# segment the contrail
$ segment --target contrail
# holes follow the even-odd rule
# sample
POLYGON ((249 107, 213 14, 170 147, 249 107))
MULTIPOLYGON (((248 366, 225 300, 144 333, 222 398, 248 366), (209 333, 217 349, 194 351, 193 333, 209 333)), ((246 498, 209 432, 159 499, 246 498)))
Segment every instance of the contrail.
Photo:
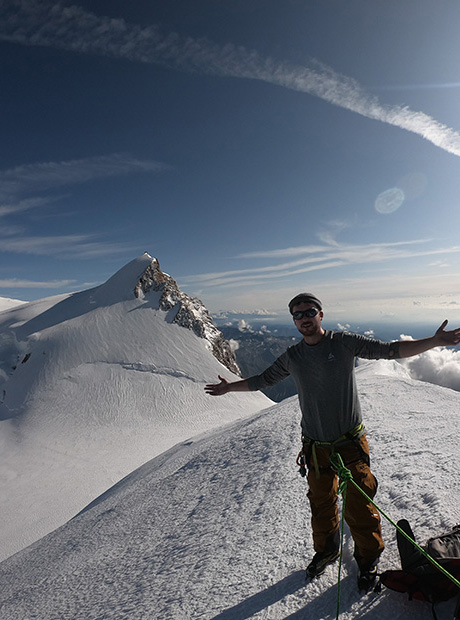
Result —
POLYGON ((380 91, 393 91, 424 90, 439 89, 443 89, 460 88, 460 82, 446 82, 444 83, 433 83, 405 84, 395 85, 397 84, 383 86, 379 85, 374 86, 373 88, 380 91))
POLYGON ((417 134, 449 153, 460 156, 460 134, 421 111, 414 111, 405 106, 390 106, 381 103, 378 98, 365 90, 355 79, 339 74, 329 67, 315 62, 308 66, 294 65, 270 58, 264 58, 256 51, 230 44, 221 47, 204 39, 195 39, 174 33, 165 34, 156 26, 142 27, 128 23, 124 20, 97 16, 80 7, 27 0, 0 0, 0 8, 4 17, 0 24, 0 40, 9 41, 29 45, 53 47, 88 54, 94 54, 152 64, 157 64, 184 71, 211 75, 258 80, 316 96, 330 103, 357 113, 365 117, 383 122, 417 134))

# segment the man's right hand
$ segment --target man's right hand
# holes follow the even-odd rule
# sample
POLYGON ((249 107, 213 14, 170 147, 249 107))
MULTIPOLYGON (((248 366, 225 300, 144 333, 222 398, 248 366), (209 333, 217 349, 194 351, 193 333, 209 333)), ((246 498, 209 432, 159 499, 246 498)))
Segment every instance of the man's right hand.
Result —
POLYGON ((230 382, 223 377, 219 375, 218 376, 220 383, 216 384, 209 384, 205 386, 205 390, 207 394, 214 396, 218 396, 223 395, 229 392, 229 388, 230 382))

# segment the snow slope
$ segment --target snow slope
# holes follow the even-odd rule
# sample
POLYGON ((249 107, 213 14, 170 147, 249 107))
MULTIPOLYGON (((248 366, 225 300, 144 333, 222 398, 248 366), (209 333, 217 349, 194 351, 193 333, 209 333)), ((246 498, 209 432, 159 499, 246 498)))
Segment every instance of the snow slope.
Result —
MULTIPOLYGON (((0 614, 3 620, 153 620, 237 620, 253 618, 276 620, 328 620, 336 617, 337 566, 330 566, 321 578, 305 586, 302 573, 312 553, 305 481, 298 475, 295 460, 299 445, 299 408, 295 397, 224 429, 181 443, 136 470, 71 521, 38 542, 0 564, 1 601, 0 614)), ((458 450, 458 392, 410 379, 405 370, 394 362, 367 362, 358 367, 357 378, 370 441, 373 467, 380 484, 376 502, 394 519, 408 517, 420 542, 457 524, 460 493, 458 450)), ((430 620, 430 606, 389 590, 359 597, 355 585, 355 568, 350 537, 347 532, 344 556, 340 619, 430 620)), ((383 527, 387 548, 381 560, 381 569, 399 566, 393 527, 384 520, 383 527)), ((438 606, 439 620, 451 619, 454 603, 449 601, 438 606)), ((236 393, 221 398, 233 403, 236 393)))
POLYGON ((197 434, 250 415, 272 403, 261 394, 239 395, 236 401, 212 400, 204 394, 203 386, 223 373, 230 379, 235 377, 212 355, 210 343, 193 332, 171 321, 171 312, 159 310, 160 292, 152 290, 137 299, 133 293, 139 278, 152 263, 153 258, 145 254, 124 267, 104 284, 91 290, 40 300, 0 313, 0 506, 0 560, 8 556, 64 523, 94 498, 134 469, 175 444, 197 434))
POLYGON ((10 298, 0 297, 0 312, 7 310, 20 305, 28 303, 20 300, 10 298))

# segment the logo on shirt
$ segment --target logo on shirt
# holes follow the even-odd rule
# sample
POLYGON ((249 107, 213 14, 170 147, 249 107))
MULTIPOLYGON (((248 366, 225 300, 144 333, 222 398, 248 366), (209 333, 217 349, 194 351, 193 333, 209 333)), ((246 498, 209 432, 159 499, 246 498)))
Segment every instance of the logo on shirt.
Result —
POLYGON ((334 361, 335 359, 335 355, 334 357, 333 353, 329 353, 327 360, 329 362, 334 361))

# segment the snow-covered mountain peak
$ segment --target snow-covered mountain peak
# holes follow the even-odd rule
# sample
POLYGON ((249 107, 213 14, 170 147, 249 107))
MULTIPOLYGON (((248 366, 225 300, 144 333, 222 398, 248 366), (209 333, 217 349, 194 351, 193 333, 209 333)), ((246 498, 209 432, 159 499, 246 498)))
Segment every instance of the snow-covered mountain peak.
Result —
POLYGON ((139 465, 180 441, 248 415, 272 403, 262 394, 237 395, 231 399, 212 399, 205 393, 204 386, 222 374, 235 381, 238 369, 227 343, 215 327, 202 303, 180 291, 174 279, 161 271, 158 260, 146 253, 123 267, 103 284, 91 289, 27 303, 0 313, 0 496, 10 498, 0 506, 0 559, 66 520, 91 499, 139 465), (29 498, 34 488, 40 488, 44 500, 31 507, 29 498))
POLYGON ((108 301, 113 302, 132 299, 135 297, 135 290, 138 284, 139 280, 147 269, 153 264, 158 264, 158 260, 146 252, 144 254, 136 258, 125 265, 109 278, 106 282, 92 290, 93 296, 97 295, 99 301, 108 301))
MULTIPOLYGON (((207 340, 210 344, 213 355, 232 372, 240 374, 234 355, 222 334, 215 326, 206 308, 199 299, 191 297, 180 290, 175 280, 168 274, 162 271, 158 260, 145 253, 138 261, 151 261, 138 280, 133 292, 137 298, 145 299, 154 294, 158 300, 158 309, 168 312, 168 321, 176 323, 181 326, 192 330, 198 336, 207 340)), ((131 262, 125 269, 132 266, 131 262)))
POLYGON ((169 323, 174 323, 191 330, 198 336, 206 340, 213 355, 229 370, 238 375, 241 374, 230 346, 214 324, 206 308, 199 299, 192 297, 181 291, 173 277, 161 270, 159 260, 146 252, 144 254, 126 264, 103 284, 85 293, 93 307, 110 305, 122 301, 128 301, 135 298, 144 302, 156 309, 167 313, 165 320, 169 323))

